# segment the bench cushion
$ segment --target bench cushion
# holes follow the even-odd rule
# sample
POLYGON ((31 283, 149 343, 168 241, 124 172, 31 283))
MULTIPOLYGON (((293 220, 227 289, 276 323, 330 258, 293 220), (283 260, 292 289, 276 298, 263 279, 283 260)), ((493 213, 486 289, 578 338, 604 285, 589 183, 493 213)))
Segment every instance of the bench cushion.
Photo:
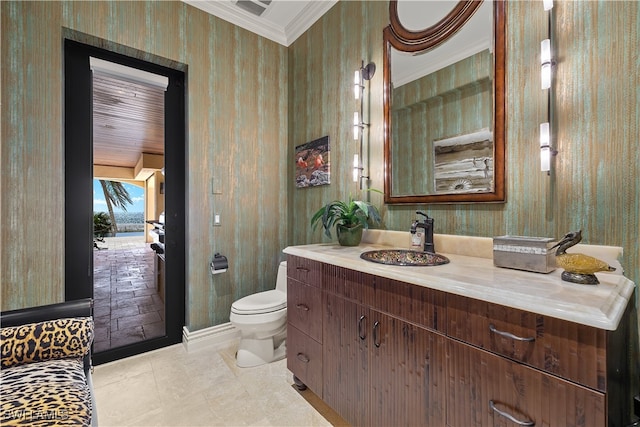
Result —
POLYGON ((27 324, 18 326, 4 327, 0 330, 1 347, 0 354, 1 358, 0 367, 5 368, 33 362, 37 362, 54 359, 82 357, 89 353, 94 331, 92 317, 82 317, 80 318, 66 318, 27 324))
POLYGON ((37 426, 60 425, 87 426, 91 425, 91 417, 92 411, 90 389, 85 375, 83 361, 81 357, 76 358, 54 359, 36 363, 29 363, 0 369, 0 393, 2 397, 0 405, 1 421, 1 426, 15 426, 22 425, 37 426))

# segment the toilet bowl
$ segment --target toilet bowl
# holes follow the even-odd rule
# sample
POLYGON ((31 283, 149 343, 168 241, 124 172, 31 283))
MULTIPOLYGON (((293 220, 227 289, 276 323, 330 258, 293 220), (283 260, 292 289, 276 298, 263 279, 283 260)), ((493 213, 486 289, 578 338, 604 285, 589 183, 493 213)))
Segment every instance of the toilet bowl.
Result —
POLYGON ((240 367, 249 367, 261 365, 282 359, 286 356, 286 328, 287 316, 286 281, 287 273, 286 262, 281 262, 278 269, 275 289, 246 296, 234 302, 231 308, 230 323, 240 331, 241 337, 236 356, 236 364, 240 367))

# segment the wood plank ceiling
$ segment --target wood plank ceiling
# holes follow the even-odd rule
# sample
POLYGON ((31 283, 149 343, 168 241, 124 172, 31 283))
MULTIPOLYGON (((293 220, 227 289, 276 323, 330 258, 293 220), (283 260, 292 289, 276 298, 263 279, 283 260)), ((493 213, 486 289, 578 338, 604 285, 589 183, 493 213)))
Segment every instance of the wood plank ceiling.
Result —
POLYGON ((93 151, 94 165, 126 167, 133 168, 143 153, 164 155, 164 90, 157 87, 136 83, 97 73, 93 74, 93 151))

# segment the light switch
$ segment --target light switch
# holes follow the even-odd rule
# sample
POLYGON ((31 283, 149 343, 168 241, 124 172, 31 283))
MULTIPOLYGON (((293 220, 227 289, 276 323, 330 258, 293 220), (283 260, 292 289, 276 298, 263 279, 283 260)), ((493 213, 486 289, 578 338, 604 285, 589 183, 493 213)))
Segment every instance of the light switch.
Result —
POLYGON ((215 213, 214 216, 214 226, 220 226, 221 224, 220 214, 219 213, 215 213))
POLYGON ((222 190, 219 185, 219 180, 214 179, 216 178, 211 178, 211 182, 212 194, 217 195, 218 195, 222 194, 222 190))

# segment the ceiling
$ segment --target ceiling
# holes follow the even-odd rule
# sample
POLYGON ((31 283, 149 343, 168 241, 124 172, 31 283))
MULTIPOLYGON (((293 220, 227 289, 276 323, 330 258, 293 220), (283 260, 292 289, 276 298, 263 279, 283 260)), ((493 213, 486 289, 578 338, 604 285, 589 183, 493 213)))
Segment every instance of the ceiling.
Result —
POLYGON ((93 147, 94 165, 123 167, 128 168, 135 167, 142 153, 163 155, 164 151, 164 90, 160 88, 124 80, 117 77, 108 76, 93 72, 93 147))

